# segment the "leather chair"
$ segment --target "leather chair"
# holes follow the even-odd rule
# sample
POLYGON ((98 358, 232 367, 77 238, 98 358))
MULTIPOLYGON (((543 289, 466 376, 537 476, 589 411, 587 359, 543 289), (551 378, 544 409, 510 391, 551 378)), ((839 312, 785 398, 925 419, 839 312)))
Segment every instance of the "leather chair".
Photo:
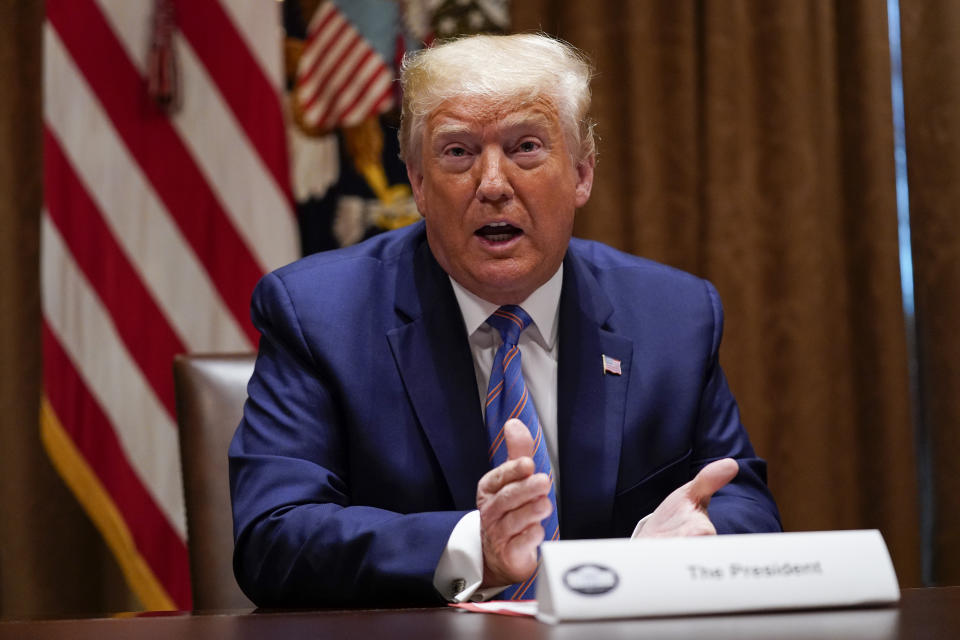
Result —
POLYGON ((181 462, 185 495, 191 580, 194 610, 238 609, 254 607, 237 585, 232 569, 233 537, 227 454, 229 443, 240 420, 246 395, 246 385, 252 373, 255 354, 228 354, 224 355, 183 355, 175 357, 174 372, 181 462))

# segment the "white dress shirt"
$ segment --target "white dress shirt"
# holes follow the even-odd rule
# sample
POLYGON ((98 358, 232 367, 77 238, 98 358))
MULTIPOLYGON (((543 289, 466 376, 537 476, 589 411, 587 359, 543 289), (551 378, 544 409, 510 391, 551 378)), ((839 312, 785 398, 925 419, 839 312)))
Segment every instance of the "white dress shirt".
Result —
MULTIPOLYGON (((533 401, 542 428, 553 470, 556 489, 559 475, 557 440, 557 381, 559 304, 563 275, 562 265, 554 275, 519 305, 533 320, 521 334, 518 343, 524 380, 533 401)), ((479 511, 472 511, 462 518, 452 532, 434 575, 434 587, 449 600, 457 602, 486 599, 501 591, 504 587, 479 590, 483 575, 483 557, 480 536, 479 511)), ((481 412, 485 409, 485 400, 495 354, 502 342, 499 332, 485 322, 500 306, 482 299, 464 288, 451 278, 451 282, 464 320, 474 364, 481 412)))

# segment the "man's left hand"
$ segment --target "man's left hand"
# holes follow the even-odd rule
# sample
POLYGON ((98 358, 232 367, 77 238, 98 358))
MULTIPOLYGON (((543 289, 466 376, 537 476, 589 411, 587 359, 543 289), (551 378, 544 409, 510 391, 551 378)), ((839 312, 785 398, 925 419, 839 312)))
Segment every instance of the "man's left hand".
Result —
POLYGON ((716 535, 716 529, 708 517, 707 508, 714 493, 726 485, 735 478, 739 470, 737 462, 730 457, 707 464, 693 479, 668 495, 647 519, 633 537, 666 537, 716 535))

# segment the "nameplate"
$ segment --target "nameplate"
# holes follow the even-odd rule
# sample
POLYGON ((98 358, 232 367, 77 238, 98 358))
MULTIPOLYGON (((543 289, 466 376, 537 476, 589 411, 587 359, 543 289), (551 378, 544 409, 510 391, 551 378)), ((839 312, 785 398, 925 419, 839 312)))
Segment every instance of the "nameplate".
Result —
POLYGON ((682 538, 577 540, 546 542, 541 545, 541 566, 537 581, 538 619, 552 623, 568 620, 686 615, 805 608, 846 607, 896 603, 900 596, 895 572, 883 538, 877 530, 729 535, 682 538))

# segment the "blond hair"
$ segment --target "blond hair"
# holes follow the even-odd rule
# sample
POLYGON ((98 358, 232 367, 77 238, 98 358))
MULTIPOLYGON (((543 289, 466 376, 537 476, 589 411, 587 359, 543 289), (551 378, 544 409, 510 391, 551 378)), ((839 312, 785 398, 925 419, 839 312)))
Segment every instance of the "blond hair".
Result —
POLYGON ((449 41, 404 55, 400 79, 403 95, 399 140, 401 160, 419 167, 423 130, 428 116, 445 101, 461 97, 479 97, 496 104, 517 101, 523 103, 545 98, 556 108, 574 161, 579 163, 595 153, 594 124, 587 116, 591 98, 589 84, 592 74, 591 66, 585 55, 568 43, 541 34, 477 35, 449 41))

